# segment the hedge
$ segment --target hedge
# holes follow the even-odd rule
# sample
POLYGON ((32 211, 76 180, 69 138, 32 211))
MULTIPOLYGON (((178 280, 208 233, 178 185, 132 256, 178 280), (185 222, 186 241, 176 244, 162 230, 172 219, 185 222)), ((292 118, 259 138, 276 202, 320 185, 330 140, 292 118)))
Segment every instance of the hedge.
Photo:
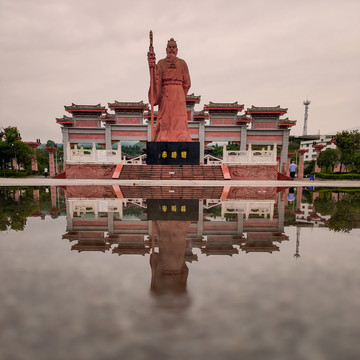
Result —
POLYGON ((349 173, 337 174, 318 173, 315 173, 315 177, 323 179, 342 180, 355 180, 360 179, 360 174, 349 173))
POLYGON ((29 175, 25 170, 17 170, 19 171, 12 169, 8 169, 6 170, 0 170, 0 177, 25 177, 29 175))

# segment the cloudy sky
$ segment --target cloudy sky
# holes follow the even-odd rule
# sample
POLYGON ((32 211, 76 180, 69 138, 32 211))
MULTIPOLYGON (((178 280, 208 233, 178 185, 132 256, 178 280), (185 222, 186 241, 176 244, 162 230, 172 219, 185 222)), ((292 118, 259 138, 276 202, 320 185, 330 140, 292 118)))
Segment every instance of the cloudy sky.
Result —
POLYGON ((177 40, 179 54, 188 64, 192 80, 190 92, 201 96, 201 103, 194 109, 199 110, 209 102, 238 102, 247 106, 280 106, 288 108, 289 119, 298 121, 291 134, 302 135, 304 111, 303 102, 307 97, 310 101, 308 134, 335 133, 340 130, 359 127, 360 73, 360 0, 302 0, 188 0, 176 1, 152 0, 0 0, 0 127, 17 126, 24 141, 33 141, 38 138, 45 143, 49 138, 61 143, 61 129, 54 118, 65 115, 64 105, 77 104, 107 104, 114 101, 147 101, 149 78, 146 56, 149 45, 149 29, 154 31, 154 46, 158 61, 165 55, 166 42, 171 36, 177 40))

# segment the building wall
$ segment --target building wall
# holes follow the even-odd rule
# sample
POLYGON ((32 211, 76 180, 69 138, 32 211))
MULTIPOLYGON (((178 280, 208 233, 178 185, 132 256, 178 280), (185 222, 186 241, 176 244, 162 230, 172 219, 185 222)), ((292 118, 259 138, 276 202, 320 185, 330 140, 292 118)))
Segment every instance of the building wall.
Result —
POLYGON ((307 161, 316 160, 316 156, 317 152, 316 151, 313 147, 313 144, 320 145, 325 145, 327 146, 322 149, 322 151, 327 149, 329 148, 336 149, 336 145, 331 142, 332 136, 333 135, 320 135, 318 140, 311 140, 301 141, 300 145, 300 149, 306 149, 309 151, 308 152, 304 154, 304 161, 307 161))

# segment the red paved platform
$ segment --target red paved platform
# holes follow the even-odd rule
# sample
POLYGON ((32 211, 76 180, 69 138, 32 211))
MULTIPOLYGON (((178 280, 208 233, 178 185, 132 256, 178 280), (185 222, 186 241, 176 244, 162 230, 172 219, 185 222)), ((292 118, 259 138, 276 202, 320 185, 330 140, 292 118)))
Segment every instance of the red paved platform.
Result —
POLYGON ((120 174, 119 179, 124 180, 152 179, 157 180, 169 180, 173 179, 182 180, 222 180, 224 179, 222 170, 220 166, 182 165, 143 165, 124 165, 120 174))

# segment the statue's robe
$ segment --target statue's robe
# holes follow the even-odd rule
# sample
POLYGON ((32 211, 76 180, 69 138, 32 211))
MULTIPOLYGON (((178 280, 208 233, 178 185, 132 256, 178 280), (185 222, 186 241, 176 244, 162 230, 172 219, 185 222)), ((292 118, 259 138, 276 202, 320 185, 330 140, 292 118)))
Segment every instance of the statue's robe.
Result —
POLYGON ((171 142, 186 141, 191 141, 190 134, 187 123, 186 96, 191 84, 188 68, 186 63, 183 59, 175 58, 172 62, 166 58, 159 61, 156 67, 155 76, 155 97, 156 95, 155 105, 159 106, 158 114, 155 131, 154 141, 167 141, 171 142))

